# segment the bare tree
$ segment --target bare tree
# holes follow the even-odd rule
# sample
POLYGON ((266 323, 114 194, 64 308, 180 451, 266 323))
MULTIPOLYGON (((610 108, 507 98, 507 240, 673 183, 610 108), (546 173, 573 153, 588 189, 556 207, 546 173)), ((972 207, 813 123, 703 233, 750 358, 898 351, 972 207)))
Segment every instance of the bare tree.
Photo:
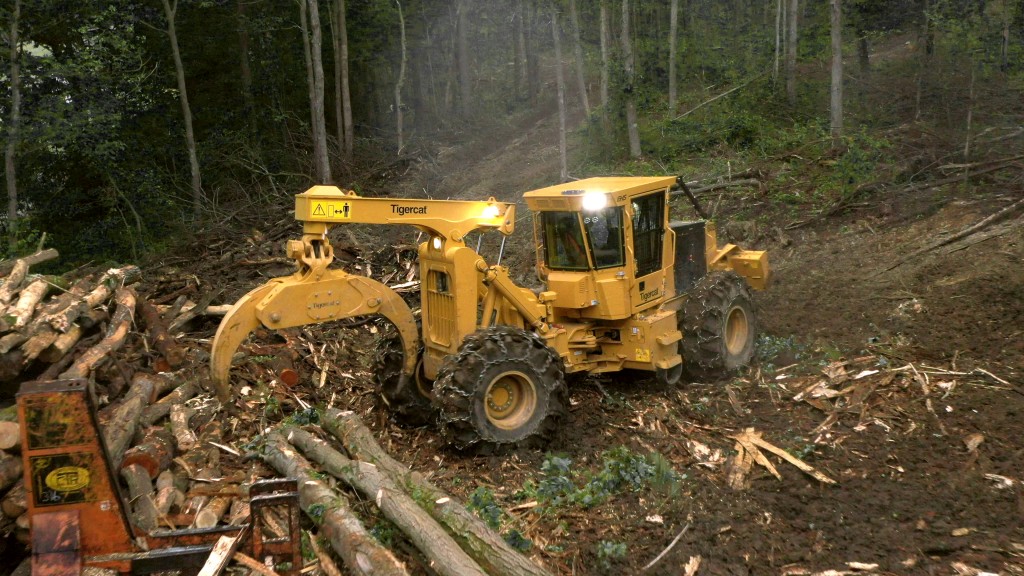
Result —
POLYGON ((776 12, 775 35, 775 42, 773 66, 773 82, 777 81, 780 64, 781 40, 785 24, 783 5, 784 0, 777 0, 776 12))
POLYGON ((560 161, 560 182, 568 182, 567 159, 566 118, 565 93, 565 83, 563 69, 560 32, 557 9, 553 9, 551 19, 555 58, 557 97, 559 116, 559 139, 560 161))
POLYGON ((572 36, 573 40, 573 47, 576 64, 577 81, 579 89, 581 100, 585 112, 589 117, 590 111, 590 107, 585 77, 585 64, 580 36, 579 20, 576 5, 576 0, 569 0, 572 36))
POLYGON ((677 83, 676 72, 677 56, 678 34, 678 0, 671 0, 670 9, 669 57, 668 68, 669 79, 668 110, 670 116, 675 116, 677 97, 677 83))
POLYGON ((830 22, 831 28, 831 42, 832 60, 831 64, 830 117, 830 127, 833 149, 841 146, 843 131, 843 87, 842 34, 841 0, 831 0, 830 22))
POLYGON ((345 0, 335 0, 334 32, 333 37, 335 68, 335 96, 337 131, 337 138, 342 150, 343 158, 347 164, 352 160, 354 141, 354 130, 352 122, 352 111, 349 84, 348 53, 345 6, 345 0))
POLYGON ((788 31, 786 37, 786 58, 785 62, 786 84, 787 99, 791 107, 795 106, 797 97, 796 82, 796 71, 798 36, 798 22, 799 0, 788 0, 788 7, 786 18, 788 31))
POLYGON ((5 171, 8 201, 7 220, 9 240, 9 246, 12 252, 16 244, 18 228, 18 197, 15 156, 19 135, 21 97, 20 86, 20 42, 18 37, 20 13, 20 0, 15 0, 11 18, 9 38, 10 46, 10 72, 11 94, 10 122, 5 153, 5 171))
POLYGON ((621 40, 622 46, 626 87, 625 88, 625 101, 627 129, 631 157, 638 158, 642 155, 638 129, 638 121, 634 91, 634 58, 630 33, 630 5, 629 0, 622 0, 622 21, 621 40))
POLYGON ((607 111, 610 99, 609 95, 610 73, 610 50, 611 38, 607 0, 600 0, 600 33, 601 63, 600 86, 601 105, 604 110, 603 114, 607 120, 607 111))
POLYGON ((251 113, 255 107, 253 99, 252 86, 252 74, 250 65, 249 44, 250 40, 249 33, 249 27, 246 12, 246 0, 237 0, 236 8, 238 21, 239 53, 240 57, 240 68, 242 87, 242 95, 247 115, 251 113))
POLYGON ((467 117, 472 110, 471 101, 471 84, 470 75, 467 21, 467 14, 470 3, 466 0, 458 0, 457 7, 457 44, 458 78, 460 93, 460 107, 463 117, 467 117))
POLYGON ((200 168, 198 160, 190 107, 189 103, 184 71, 176 34, 175 23, 177 0, 161 0, 167 20, 167 32, 171 45, 175 68, 179 95, 185 127, 186 142, 190 165, 193 213, 193 217, 198 220, 201 214, 201 210, 203 197, 200 168))
POLYGON ((399 71, 394 91, 396 120, 397 144, 397 152, 400 155, 404 146, 402 102, 401 94, 404 83, 407 62, 405 21, 400 2, 395 0, 398 11, 400 34, 400 44, 401 54, 399 71))
POLYGON ((517 0, 515 6, 515 10, 513 14, 513 26, 514 80, 515 94, 517 99, 522 98, 522 93, 527 82, 526 75, 527 71, 526 60, 526 42, 524 28, 524 10, 522 0, 517 0))

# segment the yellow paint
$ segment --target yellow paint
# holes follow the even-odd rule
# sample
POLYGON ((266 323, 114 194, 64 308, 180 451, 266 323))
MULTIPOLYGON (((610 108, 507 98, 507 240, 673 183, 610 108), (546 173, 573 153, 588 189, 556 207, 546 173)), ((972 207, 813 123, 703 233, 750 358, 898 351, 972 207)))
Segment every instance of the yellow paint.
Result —
POLYGON ((637 348, 635 351, 635 360, 639 362, 651 362, 651 349, 637 348))
POLYGON ((45 479, 45 484, 51 489, 60 492, 72 492, 80 490, 90 484, 90 474, 88 469, 75 466, 63 466, 48 473, 45 479))

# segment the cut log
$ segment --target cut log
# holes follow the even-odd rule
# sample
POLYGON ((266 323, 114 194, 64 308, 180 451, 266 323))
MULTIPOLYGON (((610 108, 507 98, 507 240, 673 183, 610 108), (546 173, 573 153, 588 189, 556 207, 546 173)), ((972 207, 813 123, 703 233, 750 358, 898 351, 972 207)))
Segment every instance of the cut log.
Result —
POLYGON ((0 262, 0 275, 6 274, 14 268, 20 262, 24 262, 28 267, 58 258, 59 254, 57 250, 50 248, 51 249, 40 250, 34 253, 17 259, 0 262))
POLYGON ((202 315, 211 303, 220 293, 220 291, 214 291, 203 297, 198 304, 189 310, 177 316, 174 320, 170 322, 167 331, 171 334, 181 331, 186 325, 194 319, 202 315))
POLYGON ((196 446, 198 439, 189 426, 189 420, 195 411, 182 404, 177 404, 171 407, 170 414, 171 431, 172 431, 178 450, 182 452, 186 452, 196 446))
POLYGON ((196 395, 199 391, 199 386, 190 381, 186 381, 177 387, 158 401, 147 407, 141 418, 141 422, 146 425, 152 425, 169 414, 173 406, 180 404, 196 395))
POLYGON ((6 491, 18 481, 22 476, 23 469, 22 464, 22 459, 2 451, 0 451, 0 493, 6 491))
POLYGON ((216 526, 224 515, 228 510, 231 504, 232 498, 225 496, 218 496, 210 499, 206 505, 195 515, 194 526, 197 528, 210 528, 216 526))
POLYGON ((383 450, 355 413, 328 408, 322 420, 322 426, 341 441, 344 448, 353 458, 374 464, 407 492, 422 494, 424 500, 435 502, 435 506, 426 507, 428 511, 475 561, 489 573, 495 575, 527 575, 540 576, 551 574, 516 551, 477 517, 443 491, 394 459, 383 450))
POLYGON ((154 492, 151 478, 146 470, 138 465, 130 465, 121 469, 120 473, 129 489, 130 505, 132 510, 131 519, 133 525, 147 532, 151 531, 156 527, 158 514, 154 501, 154 492))
POLYGON ((96 314, 103 314, 96 308, 108 301, 116 289, 123 285, 131 283, 141 278, 141 272, 136 266, 129 266, 124 268, 108 270, 99 280, 96 286, 77 303, 66 308, 60 312, 47 317, 47 321, 53 329, 63 333, 68 331, 71 325, 76 319, 83 318, 79 322, 84 328, 88 329, 96 325, 101 318, 96 314))
POLYGON ((143 441, 125 452, 121 462, 121 468, 136 465, 140 466, 148 472, 151 479, 155 479, 160 473, 169 467, 173 456, 173 438, 170 432, 161 427, 151 427, 146 431, 143 441))
POLYGON ((11 327, 17 329, 25 326, 34 314, 38 304, 46 294, 51 285, 43 278, 37 278, 31 282, 20 292, 18 300, 12 307, 7 310, 6 314, 13 317, 13 321, 11 321, 11 327))
POLYGON ((165 323, 154 305, 142 297, 137 304, 138 310, 149 332, 151 342, 160 353, 173 370, 178 368, 185 359, 185 351, 169 334, 165 323))
POLYGON ((70 368, 60 375, 60 379, 79 379, 86 378, 99 362, 115 351, 121 348, 131 328, 136 299, 134 290, 127 287, 117 289, 115 296, 117 306, 105 336, 98 344, 88 350, 73 363, 70 368))
POLYGON ((154 505, 160 518, 166 516, 175 505, 179 506, 184 503, 184 494, 178 490, 173 486, 167 486, 162 488, 158 488, 154 500, 154 505))
POLYGON ((125 452, 129 446, 137 430, 142 412, 146 405, 146 400, 140 396, 133 396, 126 399, 110 412, 110 416, 102 430, 102 436, 111 464, 115 469, 119 468, 125 452))
POLYGON ((222 573, 230 562, 242 539, 242 534, 234 536, 222 535, 215 544, 207 560, 197 576, 217 576, 222 573))
POLYGON ((23 352, 19 349, 4 354, 0 354, 0 381, 7 382, 18 379, 22 379, 21 375, 23 367, 23 352))
POLYGON ((413 498, 401 490, 373 464, 351 460, 323 441, 300 429, 290 428, 281 431, 289 441, 296 446, 309 458, 319 463, 326 472, 344 481, 375 503, 388 519, 395 524, 428 560, 430 567, 442 576, 454 576, 469 575, 486 576, 486 572, 475 562, 413 498))
POLYGON ((19 259, 14 264, 10 274, 4 280, 0 287, 0 310, 6 307, 11 301, 14 295, 20 288, 27 275, 29 268, 28 263, 23 260, 19 259))
POLYGON ((0 422, 0 450, 7 451, 13 451, 20 452, 21 438, 20 426, 18 422, 0 422))
POLYGON ((36 379, 43 381, 57 379, 59 374, 65 370, 75 359, 81 353, 88 349, 101 339, 102 334, 96 334, 80 340, 80 334, 84 331, 80 328, 76 330, 72 330, 64 334, 48 349, 41 355, 40 360, 54 363, 36 379))
POLYGON ((341 558, 352 574, 365 576, 402 575, 408 574, 401 562, 371 536, 349 508, 346 498, 325 485, 306 459, 296 452, 279 433, 268 436, 263 458, 282 475, 298 479, 300 505, 309 517, 320 526, 321 531, 328 537, 335 551, 341 558))
POLYGON ((0 508, 5 516, 12 519, 17 518, 27 510, 27 494, 24 485, 23 479, 21 479, 11 487, 0 502, 0 508))
POLYGON ((0 338, 0 354, 5 354, 18 347, 29 339, 28 335, 21 331, 17 332, 11 332, 0 338))

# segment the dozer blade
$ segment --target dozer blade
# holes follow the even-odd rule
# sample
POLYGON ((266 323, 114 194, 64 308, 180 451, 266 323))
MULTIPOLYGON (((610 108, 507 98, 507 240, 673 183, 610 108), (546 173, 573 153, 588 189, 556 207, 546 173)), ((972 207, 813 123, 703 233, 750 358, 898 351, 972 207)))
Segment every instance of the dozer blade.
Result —
POLYGON ((326 270, 317 280, 312 273, 276 278, 246 294, 229 311, 221 321, 213 342, 210 364, 211 373, 218 397, 224 403, 230 400, 229 372, 234 352, 253 330, 261 326, 274 330, 369 315, 380 315, 392 322, 400 334, 404 355, 402 370, 402 379, 412 378, 415 371, 419 341, 415 320, 409 307, 399 295, 382 283, 367 277, 353 275, 341 270, 326 270))

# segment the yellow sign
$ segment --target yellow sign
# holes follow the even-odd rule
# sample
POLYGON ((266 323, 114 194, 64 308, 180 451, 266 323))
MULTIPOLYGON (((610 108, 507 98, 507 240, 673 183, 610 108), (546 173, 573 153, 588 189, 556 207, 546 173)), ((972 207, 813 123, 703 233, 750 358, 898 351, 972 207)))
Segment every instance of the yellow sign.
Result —
POLYGON ((649 349, 637 348, 635 351, 635 357, 636 361, 641 362, 651 362, 651 352, 649 349))
POLYGON ((64 466, 53 470, 46 475, 45 484, 51 489, 60 492, 75 492, 89 485, 90 481, 90 473, 88 469, 75 466, 64 466))
POLYGON ((311 202, 311 220, 325 219, 336 220, 344 220, 351 219, 352 215, 352 208, 349 202, 345 201, 335 201, 331 202, 323 201, 311 202))

